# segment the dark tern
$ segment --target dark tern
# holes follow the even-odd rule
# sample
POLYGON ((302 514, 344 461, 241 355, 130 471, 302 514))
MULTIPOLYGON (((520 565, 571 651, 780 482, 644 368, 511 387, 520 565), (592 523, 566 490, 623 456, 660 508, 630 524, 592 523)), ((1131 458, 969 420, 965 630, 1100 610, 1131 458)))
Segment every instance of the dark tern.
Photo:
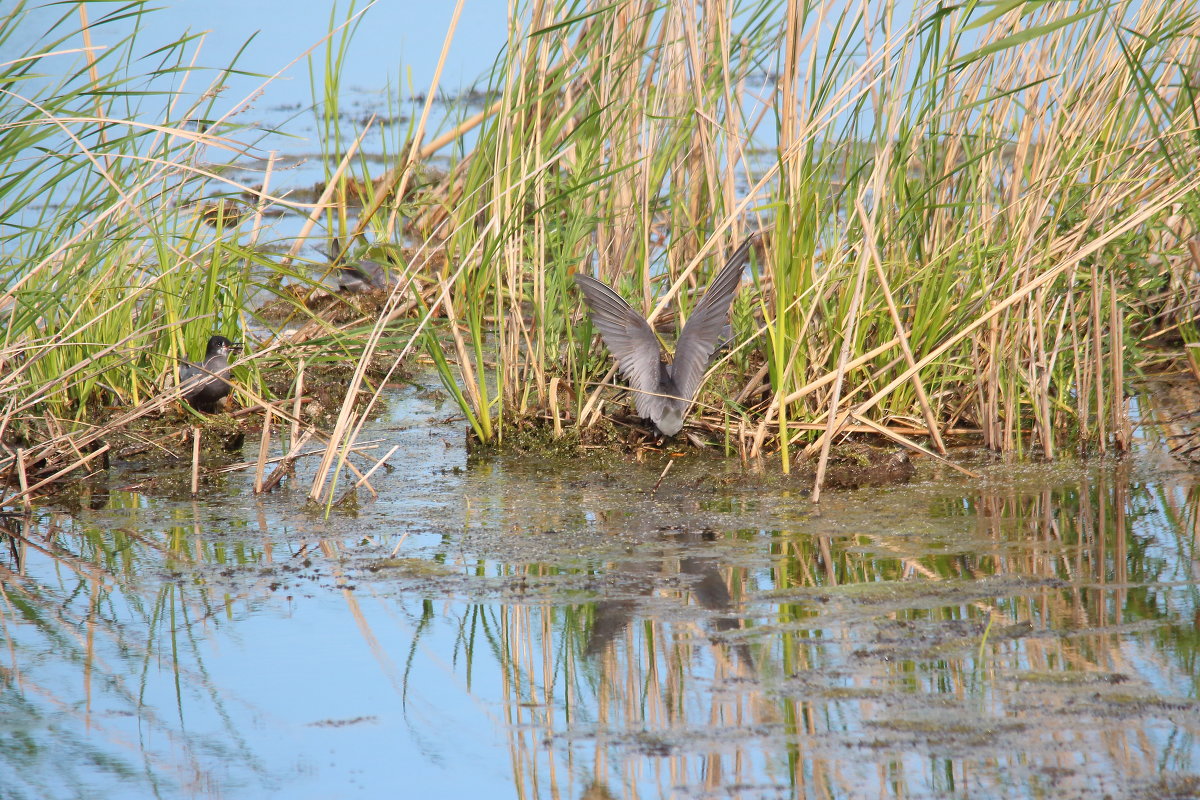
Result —
POLYGON ((180 385, 183 398, 197 410, 208 412, 212 412, 219 401, 229 394, 231 387, 228 381, 230 370, 228 359, 230 352, 242 349, 242 344, 233 342, 224 336, 215 335, 208 340, 203 365, 198 365, 185 361, 180 364, 180 385))
POLYGON ((618 364, 621 373, 634 393, 638 416, 651 421, 663 436, 672 437, 682 429, 685 415, 699 387, 728 322, 733 298, 740 284, 743 270, 756 235, 752 234, 744 240, 713 280, 680 333, 672 361, 666 364, 660 342, 645 318, 608 286, 595 278, 580 274, 575 275, 576 283, 585 295, 592 321, 618 364))
POLYGON ((391 282, 386 267, 379 262, 369 259, 364 259, 354 264, 340 265, 338 276, 339 289, 353 294, 359 294, 388 288, 391 282))
MULTIPOLYGON (((392 284, 389 268, 380 262, 365 258, 353 263, 338 263, 337 271, 339 290, 353 294, 360 294, 388 288, 392 284)), ((335 262, 340 262, 344 253, 340 239, 333 238, 331 260, 335 262)))

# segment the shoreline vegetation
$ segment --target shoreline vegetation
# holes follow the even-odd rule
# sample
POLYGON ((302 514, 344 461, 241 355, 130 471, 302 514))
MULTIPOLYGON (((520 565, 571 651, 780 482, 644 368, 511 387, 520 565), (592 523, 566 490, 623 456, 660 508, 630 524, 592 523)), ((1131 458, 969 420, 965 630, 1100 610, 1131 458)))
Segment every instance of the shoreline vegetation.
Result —
MULTIPOLYGON (((261 432, 255 488, 268 491, 302 453, 321 459, 307 497, 327 511, 387 461, 357 443, 389 384, 417 362, 433 365, 478 445, 629 442, 628 399, 613 388, 615 372, 573 285, 577 270, 605 280, 661 330, 680 329, 725 256, 751 231, 764 232, 732 310, 733 344, 716 359, 680 440, 812 475, 818 498, 833 446, 859 435, 946 460, 948 439, 1018 456, 1127 450, 1132 432, 1125 386, 1138 374, 1176 369, 1200 380, 1196 228, 1200 11, 1173 1, 920 3, 912 18, 893 17, 891 4, 720 1, 703 5, 551 0, 518 4, 506 46, 470 104, 447 104, 441 128, 433 128, 441 69, 399 142, 377 133, 374 118, 350 131, 338 113, 340 68, 364 12, 352 7, 307 54, 326 179, 313 198, 288 190, 245 115, 251 98, 226 97, 220 87, 238 68, 195 68, 196 37, 156 44, 110 34, 126 16, 155 13, 144 6, 67 5, 50 31, 31 30, 24 3, 0 20, 0 53, 35 42, 0 65, 0 241, 6 333, 0 357, 0 474, 9 486, 3 505, 16 508, 141 446, 192 459, 195 492, 202 431, 229 425, 182 409, 176 366, 218 334, 248 345, 234 365, 237 426, 261 432), (367 256, 387 268, 387 288, 361 296, 337 292, 337 269, 367 256), (338 240, 334 264, 303 259, 303 247, 338 240), (228 176, 249 159, 266 164, 254 186, 228 176), (382 140, 391 166, 382 174, 363 147, 382 140), (269 241, 280 217, 296 224, 296 235, 269 241), (282 459, 268 469, 273 438, 282 459)), ((444 45, 453 43, 461 2, 444 45)))

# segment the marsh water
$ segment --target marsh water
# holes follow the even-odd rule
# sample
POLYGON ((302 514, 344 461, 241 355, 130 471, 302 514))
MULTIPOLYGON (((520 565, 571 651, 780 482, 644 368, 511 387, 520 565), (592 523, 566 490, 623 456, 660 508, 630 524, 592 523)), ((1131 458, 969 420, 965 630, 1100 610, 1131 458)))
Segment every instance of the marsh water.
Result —
MULTIPOLYGON (((426 380, 396 392, 363 440, 376 440, 375 458, 400 445, 356 507, 325 514, 304 508, 313 459, 302 460, 278 492, 256 498, 251 471, 215 472, 222 465, 255 458, 255 446, 208 452, 200 498, 188 496, 188 448, 180 438, 174 463, 158 451, 118 462, 23 519, 0 520, 0 800, 47 798, 471 797, 480 798, 1200 798, 1200 706, 1197 699, 1199 468, 1143 435, 1133 456, 1047 464, 989 461, 970 449, 954 454, 982 476, 978 481, 923 461, 907 485, 826 493, 818 507, 809 502, 809 483, 691 448, 672 453, 468 457, 464 423, 426 380)), ((387 85, 426 84, 400 64, 435 64, 449 9, 425 28, 400 2, 373 9, 347 73, 343 120, 388 111, 387 85)), ((241 62, 247 72, 271 74, 322 36, 329 23, 276 3, 218 2, 189 6, 219 23, 247 22, 266 31, 241 62)), ((246 111, 250 123, 311 134, 303 66, 246 111)), ((468 61, 443 83, 456 92, 489 67, 504 6, 477 6, 463 21, 468 61)), ((312 138, 286 150, 293 187, 324 177, 312 138)), ((399 137, 417 102, 401 107, 388 135, 399 137)), ((228 89, 233 104, 257 85, 228 89)))
MULTIPOLYGON (((115 466, 58 506, 37 509, 24 527, 12 521, 0 552, 0 798, 128 797, 505 797, 522 798, 1191 797, 1200 788, 1200 705, 1197 701, 1197 470, 1142 439, 1137 457, 1044 465, 974 461, 978 481, 922 463, 914 482, 896 487, 827 493, 818 507, 809 502, 807 484, 689 449, 653 490, 671 454, 467 458, 462 421, 425 385, 399 390, 367 439, 401 447, 354 511, 305 512, 308 464, 271 496, 254 498, 250 471, 207 475, 197 502, 187 497, 187 455, 174 471, 156 457, 115 466)), ((219 452, 207 455, 210 467, 240 458, 219 452)))

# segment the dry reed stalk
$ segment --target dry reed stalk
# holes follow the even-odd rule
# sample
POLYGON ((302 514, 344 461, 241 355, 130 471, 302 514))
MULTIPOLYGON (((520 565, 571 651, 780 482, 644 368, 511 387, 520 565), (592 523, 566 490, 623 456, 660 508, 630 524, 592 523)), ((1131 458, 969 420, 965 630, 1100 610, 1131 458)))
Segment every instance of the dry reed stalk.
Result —
MULTIPOLYGON (((844 433, 876 433, 876 427, 882 427, 897 435, 911 437, 930 437, 929 430, 908 420, 891 421, 886 424, 879 422, 871 421, 872 428, 864 424, 843 424, 839 429, 844 433)), ((789 421, 788 426, 790 430, 797 431, 815 432, 826 430, 827 422, 809 422, 789 421)), ((977 427, 962 426, 942 429, 943 434, 954 436, 982 436, 983 429, 977 427)))
POLYGON ((306 365, 306 359, 302 356, 299 360, 293 393, 292 417, 290 422, 289 437, 289 448, 294 448, 299 435, 301 405, 304 386, 304 380, 306 365))
POLYGON ((987 432, 987 446, 996 451, 1003 449, 1004 442, 1001 438, 1002 434, 999 428, 1000 420, 1000 390, 999 369, 1000 365, 999 344, 999 321, 994 318, 988 322, 989 338, 989 379, 987 383, 986 415, 983 421, 987 432))
POLYGON ((669 459, 667 463, 659 477, 655 483, 651 491, 651 495, 656 494, 667 474, 670 470, 675 460, 669 459))
MULTIPOLYGON (((447 145, 461 138, 500 110, 502 103, 499 99, 483 110, 469 117, 426 144, 420 145, 417 155, 417 162, 426 161, 447 145)), ((362 218, 369 219, 381 208, 384 201, 392 192, 392 188, 401 178, 402 173, 410 166, 406 160, 401 166, 389 169, 373 182, 379 187, 375 198, 363 211, 362 218)))
POLYGON ((1051 379, 1060 354, 1066 349, 1068 303, 1064 302, 1060 298, 1054 302, 1060 303, 1059 318, 1056 326, 1054 343, 1047 357, 1043 384, 1041 388, 1044 400, 1044 412, 1050 421, 1048 432, 1053 440, 1054 420, 1050 419, 1051 413, 1051 379))
MULTIPOLYGON (((526 197, 503 189, 513 186, 541 154, 539 121, 540 103, 535 102, 533 109, 527 111, 529 84, 518 77, 522 73, 539 75, 539 82, 544 80, 544 71, 538 70, 534 63, 544 55, 547 44, 544 36, 535 41, 527 40, 513 58, 506 60, 505 88, 500 99, 502 112, 496 129, 502 145, 491 152, 493 177, 490 191, 494 201, 487 208, 488 218, 483 236, 498 235, 504 228, 504 222, 519 214, 526 197), (514 152, 515 143, 523 144, 514 152)), ((525 384, 519 374, 529 361, 517 358, 521 340, 528 337, 520 305, 523 286, 521 244, 515 237, 506 237, 501 253, 494 266, 495 285, 511 287, 508 305, 499 305, 499 316, 494 325, 498 341, 498 361, 507 368, 498 371, 497 399, 512 394, 519 396, 518 387, 525 384)), ((471 405, 477 410, 486 438, 490 437, 490 415, 483 406, 491 402, 482 396, 488 391, 469 371, 456 322, 448 313, 448 324, 456 336, 455 345, 471 405)), ((531 25, 545 21, 546 7, 532 10, 531 25)), ((543 182, 536 172, 530 183, 530 189, 535 195, 543 182)), ((443 286, 443 296, 449 294, 443 286)), ((543 378, 539 388, 545 387, 543 378)))
MULTIPOLYGON (((285 456, 279 459, 276 467, 263 483, 262 493, 268 493, 274 490, 279 484, 296 459, 303 455, 300 451, 314 433, 314 429, 308 428, 285 456)), ((322 452, 327 452, 329 448, 325 448, 322 452)))
POLYGON ((1095 409, 1093 417, 1097 427, 1097 445, 1100 453, 1105 454, 1107 447, 1106 422, 1103 401, 1104 394, 1103 333, 1100 308, 1101 304, 1098 267, 1093 263, 1091 270, 1090 299, 1093 357, 1093 370, 1095 409))
POLYGON ((373 496, 378 496, 368 481, 371 475, 384 465, 392 456, 399 449, 400 445, 394 445, 388 452, 381 457, 359 478, 354 487, 356 489, 364 486, 370 490, 373 496))
MULTIPOLYGON (((756 458, 760 453, 765 440, 767 428, 774 420, 775 415, 782 404, 790 405, 795 403, 812 393, 821 389, 833 382, 837 376, 836 370, 827 373, 821 377, 808 383, 781 399, 778 395, 773 398, 755 434, 751 455, 756 458)), ((897 346, 899 342, 898 336, 865 353, 847 364, 847 371, 855 370, 897 346)))
POLYGON ((191 480, 191 493, 192 497, 197 497, 199 489, 199 475, 201 443, 201 431, 199 426, 192 426, 192 457, 191 480))
MULTIPOLYGON (((281 261, 281 267, 287 267, 296 257, 305 244, 311 231, 316 225, 322 213, 331 206, 330 201, 362 142, 376 119, 373 114, 364 126, 359 134, 351 143, 333 173, 327 181, 317 201, 312 207, 287 253, 281 261)), ((312 295, 314 289, 309 291, 308 296, 312 295)), ((334 269, 332 263, 328 269, 334 269)), ((344 252, 338 254, 339 259, 344 252)))
MULTIPOLYGON (((256 200, 254 213, 250 236, 250 244, 252 248, 257 244, 262 226, 263 216, 267 206, 267 201, 260 195, 256 200)), ((268 192, 271 179, 274 173, 274 167, 277 154, 277 150, 270 150, 268 157, 267 165, 264 171, 261 191, 264 193, 268 192)))
MULTIPOLYGON (((458 139, 498 112, 501 107, 501 101, 495 101, 489 107, 462 121, 446 132, 420 147, 417 156, 418 161, 426 160, 432 157, 443 147, 458 139)), ((390 172, 385 177, 384 183, 391 183, 390 172)))
POLYGON ((351 487, 344 492, 334 504, 339 505, 345 502, 355 493, 357 489, 365 486, 371 491, 373 496, 377 497, 379 494, 372 489, 368 480, 371 475, 387 462, 395 452, 399 449, 400 445, 394 445, 385 455, 378 459, 372 467, 366 471, 360 479, 351 487))
MULTIPOLYGON (((501 382, 507 395, 517 398, 518 413, 527 413, 531 393, 540 401, 547 397, 545 321, 543 315, 535 314, 532 319, 532 332, 526 324, 521 299, 524 295, 525 259, 523 255, 524 246, 518 237, 511 237, 504 248, 504 264, 510 289, 506 324, 502 321, 499 328, 509 333, 503 339, 504 356, 501 382), (530 357, 520 358, 522 352, 530 353, 530 357)), ((546 171, 533 169, 546 147, 544 143, 546 130, 544 125, 546 85, 552 73, 549 37, 538 37, 536 51, 527 53, 526 59, 539 77, 534 89, 535 99, 529 113, 529 142, 521 156, 516 176, 531 172, 529 191, 537 208, 546 209, 551 195, 546 171)), ((542 210, 532 226, 532 246, 536 255, 531 298, 535 308, 546 309, 546 259, 547 229, 551 226, 542 210)), ((553 8, 547 3, 540 20, 534 20, 541 29, 553 23, 553 8)), ((519 85, 523 95, 526 85, 523 80, 519 85)))
MULTIPOLYGON (((241 471, 255 468, 258 464, 258 459, 227 464, 210 470, 213 474, 223 474, 241 471)), ((377 450, 383 439, 371 439, 359 443, 351 450, 354 454, 368 456, 372 454, 367 451, 377 450)), ((322 446, 306 451, 299 452, 294 459, 305 458, 315 455, 322 455, 326 449, 322 446)), ((288 455, 284 454, 265 459, 266 464, 278 464, 286 459, 288 455)))
MULTIPOLYGON (((762 418, 756 428, 751 449, 751 457, 757 457, 761 454, 766 438, 768 427, 774 423, 779 434, 781 458, 787 456, 788 426, 783 422, 776 422, 776 416, 781 414, 785 416, 788 405, 785 400, 781 399, 778 389, 773 396, 762 418)), ((790 385, 793 373, 800 360, 794 357, 788 360, 778 381, 780 387, 790 385)), ((789 475, 790 469, 790 458, 783 458, 782 472, 789 475)), ((829 377, 830 383, 837 375, 832 372, 829 377)))
MULTIPOLYGON (((707 59, 701 56, 702 50, 706 55, 713 47, 712 38, 715 28, 713 19, 723 11, 714 3, 705 9, 703 20, 697 20, 695 7, 688 3, 668 8, 680 12, 669 16, 677 21, 680 33, 676 38, 678 42, 680 69, 669 69, 667 74, 678 75, 681 79, 689 73, 695 76, 680 92, 670 94, 678 104, 692 107, 680 109, 684 114, 689 110, 702 119, 713 116, 707 109, 706 98, 700 78, 708 67, 707 59), (702 47, 700 39, 702 34, 706 38, 702 47)), ((685 183, 687 193, 684 199, 686 213, 693 219, 700 219, 712 204, 713 191, 722 184, 716 158, 715 148, 709 124, 697 124, 692 129, 692 135, 686 163, 692 173, 685 183)), ((686 256, 689 250, 695 249, 693 226, 682 227, 692 241, 685 244, 682 254, 686 256)), ((729 246, 727 241, 722 245, 729 246)))
POLYGON ((103 445, 77 461, 57 471, 48 477, 23 490, 17 495, 5 501, 5 504, 11 504, 19 501, 24 503, 27 498, 31 499, 38 490, 55 482, 66 475, 85 465, 96 458, 102 456, 110 450, 109 445, 103 445))
POLYGON ((811 499, 815 503, 819 502, 821 490, 827 465, 832 440, 838 431, 839 426, 844 423, 850 412, 839 413, 842 386, 850 356, 851 343, 855 336, 869 258, 865 251, 861 256, 850 305, 842 337, 842 345, 828 413, 828 425, 822 437, 807 449, 810 454, 818 444, 820 452, 811 499))
MULTIPOLYGON (((83 49, 88 67, 89 79, 93 85, 101 85, 100 77, 95 53, 98 48, 93 46, 91 34, 91 27, 89 23, 86 3, 80 3, 78 9, 80 24, 79 29, 81 33, 83 42, 83 49)), ((105 117, 101 93, 97 92, 93 98, 96 117, 105 117)), ((98 131, 100 144, 109 145, 109 131, 102 126, 98 131)), ((106 153, 105 162, 109 170, 113 168, 115 156, 110 153, 106 153)))
POLYGON ((601 379, 598 386, 594 389, 585 403, 580 416, 580 425, 585 428, 590 427, 598 421, 600 414, 601 389, 609 384, 617 374, 617 368, 615 364, 610 366, 608 370, 601 379))
MULTIPOLYGON (((1081 331, 1076 292, 1067 295, 1067 303, 1070 326, 1070 341, 1074 343, 1077 350, 1072 358, 1075 411, 1080 441, 1085 442, 1090 441, 1090 423, 1088 415, 1090 385, 1089 380, 1087 342, 1081 331)), ((1072 269, 1069 274, 1069 284, 1075 285, 1078 272, 1072 269)))
POLYGON ((1112 426, 1117 452, 1124 453, 1129 451, 1132 436, 1124 391, 1124 332, 1123 313, 1118 302, 1114 275, 1110 269, 1109 273, 1110 319, 1109 323, 1110 343, 1111 377, 1114 392, 1111 404, 1112 426))
MULTIPOLYGON (((814 392, 832 384, 838 375, 837 371, 831 371, 812 381, 783 398, 778 402, 788 404, 797 403, 814 392)), ((847 372, 860 367, 876 359, 888 351, 894 349, 900 342, 900 337, 895 336, 877 347, 867 351, 846 365, 847 372)), ((771 403, 777 407, 779 403, 771 403)))
MULTIPOLYGON (((535 318, 532 338, 526 331, 525 338, 534 357, 524 360, 534 373, 534 385, 531 390, 540 398, 546 397, 548 391, 552 394, 556 392, 555 386, 548 389, 544 366, 547 349, 544 320, 535 318)), ((546 276, 547 222, 539 215, 533 234, 536 270, 534 270, 532 298, 535 308, 546 309, 546 276)), ((544 114, 543 99, 551 70, 549 37, 540 37, 537 55, 537 73, 540 77, 537 89, 537 101, 532 111, 534 118, 540 120, 544 114)), ((546 208, 551 195, 545 173, 538 173, 533 182, 532 191, 536 208, 546 208)), ((544 150, 544 125, 534 125, 534 137, 527 159, 544 150)), ((521 287, 523 273, 520 259, 514 265, 510 259, 506 259, 511 274, 518 278, 509 285, 521 287)), ((524 314, 517 297, 517 291, 512 291, 512 310, 524 329, 524 314)), ((526 382, 525 392, 520 395, 521 411, 527 410, 530 387, 526 382)), ((547 5, 544 9, 544 22, 552 22, 552 9, 547 5)), ((506 253, 520 254, 521 248, 515 245, 506 249, 506 253)), ((512 388, 519 388, 521 383, 514 383, 512 388)))
POLYGON ((399 202, 403 197, 414 165, 420 157, 420 147, 428 121, 431 108, 436 98, 442 72, 461 14, 465 0, 457 0, 448 28, 420 117, 414 133, 408 156, 395 181, 393 190, 379 192, 371 206, 361 214, 350 239, 351 243, 366 230, 367 225, 381 206, 384 199, 391 194, 397 198, 396 206, 389 215, 385 230, 389 238, 394 237, 398 212, 399 202))
MULTIPOLYGON (((916 363, 904 325, 889 285, 876 244, 875 232, 870 219, 861 205, 857 204, 858 213, 864 228, 863 245, 867 249, 893 324, 906 362, 910 368, 916 363)), ((938 429, 938 424, 928 397, 918 374, 914 374, 912 385, 920 403, 922 415, 938 453, 944 456, 947 452, 938 429)))
MULTIPOLYGON (((893 428, 879 424, 865 417, 860 416, 852 411, 848 414, 865 429, 897 443, 905 448, 929 457, 944 464, 966 476, 975 479, 979 479, 981 475, 955 463, 941 454, 936 453, 905 436, 893 428)), ((847 426, 843 426, 844 431, 847 426)))
POLYGON ((563 433, 562 422, 559 407, 558 398, 558 394, 560 379, 556 376, 551 378, 548 391, 549 405, 550 412, 553 422, 553 432, 554 438, 561 438, 563 433))
POLYGON ((259 450, 255 473, 254 494, 261 494, 263 485, 265 467, 268 455, 271 436, 272 410, 268 405, 263 419, 259 450))
POLYGON ((770 364, 765 362, 745 384, 743 388, 736 397, 734 401, 736 405, 743 405, 752 397, 769 391, 770 385, 767 380, 770 364))
POLYGON ((23 505, 27 511, 31 510, 32 506, 29 496, 29 487, 25 463, 25 451, 22 449, 18 449, 15 456, 20 490, 18 497, 21 497, 23 505))

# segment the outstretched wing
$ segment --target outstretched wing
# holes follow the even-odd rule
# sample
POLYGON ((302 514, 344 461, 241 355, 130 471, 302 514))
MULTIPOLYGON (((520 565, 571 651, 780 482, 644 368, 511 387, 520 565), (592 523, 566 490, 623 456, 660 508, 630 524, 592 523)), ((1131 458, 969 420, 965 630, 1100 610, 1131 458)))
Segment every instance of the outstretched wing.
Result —
POLYGON ((728 319, 733 298, 740 284, 743 271, 752 245, 758 234, 752 234, 746 238, 730 257, 712 282, 687 322, 678 339, 671 367, 672 378, 684 401, 693 398, 708 367, 709 362, 728 319))
POLYGON ((653 396, 660 391, 661 363, 659 342, 645 319, 607 285, 591 277, 577 273, 574 279, 586 298, 593 324, 600 332, 605 343, 617 361, 621 373, 635 393, 635 399, 638 415, 647 418, 654 418, 654 411, 661 403, 663 399, 653 396))

